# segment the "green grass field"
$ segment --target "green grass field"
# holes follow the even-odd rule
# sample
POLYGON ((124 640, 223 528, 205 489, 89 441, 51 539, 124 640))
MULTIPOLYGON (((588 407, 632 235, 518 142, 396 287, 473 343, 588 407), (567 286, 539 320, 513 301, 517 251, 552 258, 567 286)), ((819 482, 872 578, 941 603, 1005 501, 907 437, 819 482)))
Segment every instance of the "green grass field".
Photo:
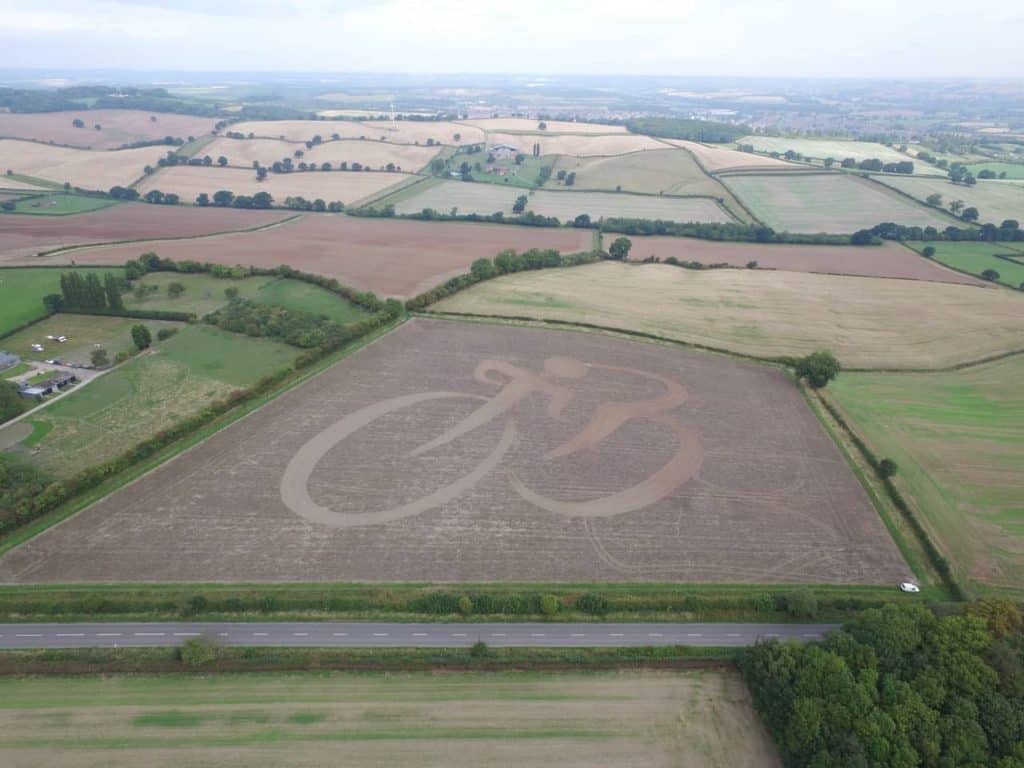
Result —
MULTIPOLYGON (((122 271, 102 268, 89 269, 69 267, 65 269, 41 268, 20 268, 0 269, 0 334, 4 333, 45 316, 46 314, 42 301, 45 295, 60 292, 60 276, 62 272, 76 271, 83 274, 92 271, 101 276, 105 273, 112 271, 118 275, 122 271)), ((5 348, 1 342, 0 348, 5 348)))
POLYGON ((973 186, 957 185, 944 178, 890 175, 872 177, 872 178, 923 202, 929 195, 938 194, 942 196, 942 207, 947 210, 951 201, 960 200, 968 207, 976 207, 979 212, 978 223, 992 223, 998 226, 1006 219, 1024 220, 1024 185, 1002 181, 982 180, 973 186))
POLYGON ((998 174, 1005 173, 1007 179, 1024 179, 1024 163, 993 162, 984 162, 968 164, 967 168, 975 175, 984 170, 989 170, 998 174))
POLYGON ((34 420, 48 428, 25 455, 34 463, 59 476, 66 476, 116 456, 133 445, 191 415, 214 400, 223 398, 234 389, 251 385, 262 376, 290 363, 297 355, 296 349, 274 341, 229 333, 211 326, 185 326, 167 341, 155 343, 153 352, 141 355, 90 382, 38 413, 34 420))
POLYGON ((148 289, 146 295, 141 301, 135 297, 133 290, 123 295, 125 307, 131 310, 151 310, 191 312, 200 317, 225 305, 228 301, 224 291, 229 288, 237 288, 241 297, 256 300, 261 288, 274 281, 272 277, 252 277, 240 279, 224 279, 205 274, 189 274, 169 272, 156 272, 148 274, 136 283, 148 289), (179 283, 185 287, 184 293, 174 299, 167 294, 167 286, 172 283, 179 283))
POLYGON ((0 210, 0 213, 13 213, 37 215, 69 215, 92 211, 117 205, 117 201, 110 199, 81 195, 60 193, 41 195, 33 195, 16 200, 14 210, 9 212, 0 210))
POLYGON ((920 253, 927 246, 935 247, 935 260, 948 266, 980 277, 982 272, 988 269, 995 269, 1000 275, 998 282, 1011 287, 1018 288, 1024 285, 1024 264, 997 257, 997 254, 1015 259, 1023 254, 1019 251, 1015 251, 995 243, 975 242, 934 242, 930 243, 913 243, 912 247, 920 253))
POLYGON ((297 280, 276 279, 261 286, 252 297, 256 302, 281 306, 293 311, 301 311, 323 316, 340 323, 347 323, 366 318, 366 312, 355 305, 323 288, 297 280))
POLYGON ((49 359, 57 359, 73 363, 89 363, 92 350, 98 345, 106 349, 111 360, 118 352, 133 349, 130 328, 141 321, 155 334, 161 328, 180 324, 164 321, 138 320, 129 318, 58 313, 9 336, 0 343, 5 351, 19 355, 22 359, 39 362, 49 359), (46 338, 50 336, 58 337, 64 335, 68 340, 63 343, 46 338), (43 346, 43 351, 32 351, 31 346, 34 342, 43 346))
POLYGON ((470 155, 458 154, 451 158, 452 169, 457 171, 462 162, 467 162, 472 166, 479 161, 483 166, 480 171, 472 170, 471 175, 473 180, 478 182, 495 184, 500 186, 526 188, 536 187, 541 169, 546 166, 554 166, 557 160, 557 156, 545 156, 539 157, 527 156, 522 164, 518 165, 511 159, 498 159, 493 163, 486 163, 486 156, 483 152, 470 155), (502 176, 487 171, 492 168, 505 170, 508 175, 502 176))
POLYGON ((5 765, 202 766, 358 765, 475 767, 480 765, 577 766, 673 765, 679 767, 778 768, 777 752, 754 710, 738 672, 695 670, 681 672, 551 673, 393 673, 389 674, 317 673, 173 676, 122 676, 63 678, 11 678, 0 680, 0 762, 5 765))
POLYGON ((1024 584, 1024 439, 1024 357, 1018 356, 956 372, 920 374, 842 373, 827 391, 878 456, 892 458, 900 466, 896 481, 929 524, 956 567, 980 584, 1018 589, 1024 584))

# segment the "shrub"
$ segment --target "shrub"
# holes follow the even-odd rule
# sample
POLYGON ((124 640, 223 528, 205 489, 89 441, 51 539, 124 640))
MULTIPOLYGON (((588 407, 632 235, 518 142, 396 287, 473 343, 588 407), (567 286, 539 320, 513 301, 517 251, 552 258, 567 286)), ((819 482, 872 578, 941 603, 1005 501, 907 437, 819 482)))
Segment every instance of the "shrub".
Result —
POLYGON ((595 593, 586 593, 579 598, 576 602, 576 608, 584 612, 594 615, 603 615, 607 613, 609 609, 609 604, 607 599, 602 595, 595 593))
POLYGON ((806 588, 802 588, 793 592, 786 596, 786 611, 792 618, 811 619, 817 615, 818 609, 818 602, 816 597, 812 591, 806 588))
POLYGON ((109 359, 107 351, 102 348, 97 348, 92 350, 90 356, 91 364, 95 367, 100 368, 109 365, 109 359))
POLYGON ((989 268, 982 271, 981 276, 984 279, 991 282, 994 282, 999 280, 1001 276, 999 272, 994 269, 989 268))
POLYGON ((177 654, 182 662, 191 667, 200 667, 216 661, 221 656, 221 646, 212 638, 205 636, 200 636, 187 639, 179 649, 177 654))
POLYGON ((550 594, 547 594, 540 597, 540 609, 543 614, 547 616, 552 616, 558 613, 561 607, 560 601, 558 597, 550 594))
POLYGON ((484 641, 478 641, 470 648, 470 656, 474 659, 487 659, 493 656, 493 654, 489 646, 484 641))
POLYGON ((163 341, 173 336, 178 332, 178 328, 160 328, 157 333, 157 340, 163 341))
POLYGON ((470 615, 473 611, 473 601, 468 596, 464 595, 457 600, 457 605, 459 613, 463 615, 470 615))
POLYGON ((892 477, 898 470, 898 465, 893 459, 885 458, 878 463, 878 471, 881 477, 886 478, 892 477))
POLYGON ((230 300, 236 298, 239 294, 239 288, 232 286, 225 289, 224 292, 225 297, 230 300))
POLYGON ((755 269, 758 267, 758 263, 756 260, 752 260, 748 262, 747 261, 746 268, 749 269, 755 269))
POLYGON ((928 258, 933 258, 936 252, 935 247, 928 245, 930 246, 925 246, 922 250, 922 255, 928 258))

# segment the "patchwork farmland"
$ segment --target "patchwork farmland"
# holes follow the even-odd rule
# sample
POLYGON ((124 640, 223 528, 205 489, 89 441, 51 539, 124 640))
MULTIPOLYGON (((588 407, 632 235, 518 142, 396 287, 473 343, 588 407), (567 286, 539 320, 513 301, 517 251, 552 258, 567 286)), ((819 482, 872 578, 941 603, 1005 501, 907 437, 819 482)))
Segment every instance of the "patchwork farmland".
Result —
POLYGON ((706 175, 687 152, 673 149, 654 150, 602 158, 586 159, 570 156, 559 157, 554 166, 553 176, 546 186, 554 187, 560 185, 557 175, 559 171, 576 173, 574 188, 582 190, 618 190, 648 194, 705 195, 721 197, 729 194, 720 184, 706 175))
MULTIPOLYGON (((555 249, 567 254, 593 250, 593 230, 522 227, 507 225, 409 221, 361 218, 324 214, 295 217, 286 223, 257 232, 244 232, 193 239, 151 240, 75 250, 43 258, 9 260, 34 264, 120 265, 150 250, 179 261, 188 259, 231 266, 240 265, 273 268, 285 263, 297 269, 330 277, 363 290, 371 290, 382 295, 409 297, 433 287, 448 277, 465 272, 476 258, 491 258, 503 250, 555 249)), ((196 212, 216 213, 222 209, 191 209, 196 212)), ((226 211, 241 214, 258 212, 226 211)))
POLYGON ((116 185, 129 185, 141 177, 147 164, 155 166, 159 158, 166 154, 167 147, 159 146, 103 152, 46 145, 34 142, 11 140, 0 140, 0 168, 11 170, 15 173, 60 184, 68 183, 85 189, 105 191, 116 185))
POLYGON ((585 334, 418 319, 407 324, 134 483, 0 558, 0 582, 302 581, 612 581, 890 583, 909 576, 908 568, 845 462, 790 380, 779 371, 712 355, 585 334), (154 558, 152 552, 171 549, 176 557, 154 558))
POLYGON ((96 109, 89 110, 35 113, 14 113, 0 112, 0 137, 22 139, 94 150, 113 150, 134 142, 158 140, 168 137, 186 139, 191 136, 197 137, 211 133, 218 119, 168 113, 155 113, 138 110, 96 109), (82 127, 75 127, 74 120, 82 120, 82 127))
POLYGON ((942 229, 955 222, 952 218, 891 191, 879 184, 847 174, 831 173, 807 174, 736 175, 723 178, 723 182, 766 224, 779 231, 814 233, 820 232, 849 233, 874 226, 884 221, 910 226, 931 226, 942 229))
POLYGON ((1020 349, 1024 321, 1021 298, 1013 292, 962 285, 766 271, 729 269, 694 271, 666 265, 626 265, 608 262, 584 267, 521 273, 482 283, 433 305, 437 311, 586 323, 644 333, 760 357, 803 355, 823 348, 832 350, 847 367, 940 368, 1020 349))
POLYGON ((992 223, 998 226, 1006 219, 1024 220, 1024 185, 994 180, 981 180, 971 186, 953 183, 945 178, 887 176, 872 177, 878 181, 923 202, 931 195, 937 194, 941 197, 940 207, 948 208, 949 204, 958 200, 966 207, 976 207, 979 213, 978 221, 982 223, 992 223))
POLYGON ((274 139, 240 139, 218 138, 201 151, 215 160, 223 155, 233 167, 251 168, 254 162, 268 167, 287 158, 297 166, 300 162, 315 165, 319 170, 326 161, 335 171, 343 162, 350 168, 354 162, 374 170, 383 170, 389 164, 394 164, 397 170, 416 172, 424 168, 438 152, 439 148, 354 139, 350 140, 326 141, 309 149, 291 142, 274 139))

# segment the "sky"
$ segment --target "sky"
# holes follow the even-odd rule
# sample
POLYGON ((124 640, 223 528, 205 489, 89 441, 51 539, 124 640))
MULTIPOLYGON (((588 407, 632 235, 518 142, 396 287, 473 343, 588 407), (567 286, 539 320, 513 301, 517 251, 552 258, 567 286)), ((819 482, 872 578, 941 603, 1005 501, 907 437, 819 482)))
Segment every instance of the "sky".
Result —
POLYGON ((1021 77, 1024 73, 1024 4, 1016 0, 990 0, 984 3, 908 0, 714 0, 476 0, 44 0, 0 0, 0 68, 36 68, 225 71, 611 74, 789 77, 1021 77))

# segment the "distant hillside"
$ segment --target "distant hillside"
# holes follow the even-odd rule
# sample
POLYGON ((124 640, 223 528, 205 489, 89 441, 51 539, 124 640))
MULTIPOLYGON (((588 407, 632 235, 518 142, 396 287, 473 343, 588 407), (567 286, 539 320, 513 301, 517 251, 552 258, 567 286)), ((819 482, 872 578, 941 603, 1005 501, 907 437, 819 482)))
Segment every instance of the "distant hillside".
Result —
POLYGON ((746 126, 692 119, 647 117, 627 120, 625 124, 628 130, 635 133, 664 138, 681 139, 711 143, 727 143, 734 142, 748 133, 746 126))

